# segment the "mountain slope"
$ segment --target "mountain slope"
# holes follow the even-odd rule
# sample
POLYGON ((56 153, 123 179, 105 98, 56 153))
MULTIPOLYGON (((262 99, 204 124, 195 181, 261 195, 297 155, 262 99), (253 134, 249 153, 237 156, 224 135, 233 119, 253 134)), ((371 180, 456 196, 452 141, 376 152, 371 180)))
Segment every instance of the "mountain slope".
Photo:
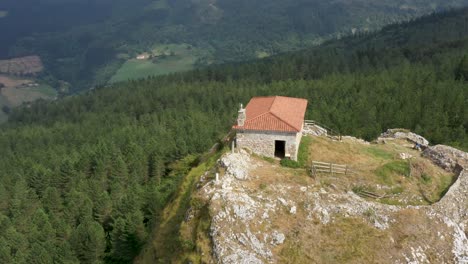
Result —
MULTIPOLYGON (((190 65, 191 67, 229 61, 237 61, 267 56, 287 51, 301 49, 320 42, 326 39, 356 32, 375 30, 386 24, 409 19, 432 12, 467 5, 467 0, 434 1, 429 5, 424 1, 412 0, 390 1, 386 0, 374 1, 364 0, 342 1, 295 0, 253 1, 205 0, 201 1, 187 0, 168 1, 164 0, 112 1, 107 0, 83 1, 70 0, 65 3, 51 0, 43 0, 31 11, 24 7, 32 5, 31 0, 21 2, 9 0, 0 4, 0 10, 8 10, 8 15, 1 19, 0 30, 7 34, 0 48, 3 52, 0 56, 14 57, 35 54, 41 55, 47 70, 42 78, 57 87, 57 79, 71 83, 74 91, 90 88, 98 84, 104 84, 115 74, 122 64, 142 52, 152 52, 158 44, 188 44, 202 51, 190 65)), ((149 73, 161 74, 149 66, 149 73)), ((173 71, 180 70, 177 66, 173 71)))
MULTIPOLYGON (((404 127, 414 130, 435 144, 444 143, 463 148, 468 148, 468 127, 466 67, 468 44, 466 23, 468 9, 431 16, 406 24, 391 26, 378 33, 361 35, 329 42, 322 46, 299 52, 248 63, 215 67, 167 76, 121 83, 51 102, 42 101, 13 110, 9 121, 0 128, 0 263, 31 262, 39 258, 45 263, 64 260, 69 263, 117 262, 130 263, 152 239, 151 234, 157 234, 162 220, 166 231, 177 230, 180 222, 165 222, 164 209, 174 199, 179 187, 192 167, 203 164, 201 154, 225 136, 235 119, 238 104, 258 95, 283 95, 307 98, 311 104, 305 117, 321 122, 343 133, 370 139, 390 127, 404 127)), ((175 234, 167 248, 161 249, 161 261, 167 263, 163 250, 194 249, 175 234)), ((187 200, 180 200, 183 207, 187 200)))
MULTIPOLYGON (((356 171, 348 175, 339 174, 317 173, 311 177, 309 170, 284 168, 277 161, 264 159, 241 150, 225 154, 218 163, 219 181, 213 179, 215 169, 205 174, 199 184, 202 188, 194 191, 192 207, 187 211, 190 215, 181 225, 180 237, 196 244, 192 255, 187 254, 187 261, 202 263, 211 257, 213 262, 226 264, 235 263, 390 263, 410 262, 463 263, 468 259, 468 240, 464 230, 468 217, 464 213, 468 208, 468 193, 466 189, 468 181, 468 171, 456 171, 455 183, 441 200, 451 182, 453 175, 437 166, 419 152, 408 147, 408 141, 387 139, 385 144, 372 144, 347 137, 340 142, 324 137, 307 138, 310 145, 305 145, 311 160, 344 161, 356 171), (204 248, 200 230, 193 230, 196 235, 188 236, 184 231, 186 226, 197 225, 198 215, 202 214, 205 206, 209 208, 208 228, 203 231, 211 236, 213 245, 208 249, 204 248), (413 156, 410 162, 397 158, 400 152, 409 153, 413 156), (431 192, 439 197, 432 203, 424 198, 431 196, 431 192), (411 171, 410 175, 392 165, 397 164, 411 171), (381 170, 374 167, 386 168, 386 178, 382 178, 381 170), (430 181, 425 182, 424 177, 430 177, 430 181)), ((441 145, 431 148, 433 161, 455 159, 461 163, 457 166, 468 165, 468 153, 459 151, 456 155, 450 148, 441 145)))

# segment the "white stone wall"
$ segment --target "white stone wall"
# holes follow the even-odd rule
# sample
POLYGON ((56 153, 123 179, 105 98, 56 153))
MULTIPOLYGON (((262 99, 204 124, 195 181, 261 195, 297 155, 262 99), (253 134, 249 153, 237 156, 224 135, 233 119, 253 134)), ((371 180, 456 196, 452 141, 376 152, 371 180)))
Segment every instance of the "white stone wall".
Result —
POLYGON ((285 150, 286 154, 290 154, 292 160, 297 160, 298 147, 303 133, 287 133, 268 131, 238 131, 236 139, 237 147, 242 148, 247 148, 251 150, 256 154, 268 157, 274 157, 275 147, 275 140, 281 140, 286 142, 285 150))
POLYGON ((296 147, 295 160, 297 160, 297 157, 300 144, 301 140, 303 135, 302 132, 298 132, 300 133, 296 133, 296 145, 295 143, 296 147))

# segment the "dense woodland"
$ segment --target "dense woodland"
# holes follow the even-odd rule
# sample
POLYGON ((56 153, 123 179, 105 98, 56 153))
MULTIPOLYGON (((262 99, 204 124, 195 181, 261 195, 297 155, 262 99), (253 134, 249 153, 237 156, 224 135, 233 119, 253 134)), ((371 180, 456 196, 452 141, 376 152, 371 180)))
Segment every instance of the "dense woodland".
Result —
POLYGON ((88 89, 96 85, 105 84, 126 60, 141 52, 151 50, 155 44, 187 43, 203 51, 209 55, 199 58, 198 65, 253 59, 260 53, 273 54, 306 48, 327 39, 349 34, 354 30, 361 32, 378 29, 387 24, 414 18, 420 15, 453 7, 467 6, 468 0, 433 0, 429 6, 426 1, 412 0, 357 0, 335 1, 309 0, 219 0, 215 1, 171 0, 91 0, 87 1, 75 0, 3 0, 0 4, 0 10, 7 10, 9 15, 0 19, 0 30, 2 34, 0 45, 0 57, 11 57, 35 54, 40 55, 46 65, 46 71, 40 76, 41 80, 50 84, 54 87, 59 87, 59 79, 72 84, 71 92, 88 89))
POLYGON ((444 143, 468 150, 468 9, 426 17, 408 24, 392 25, 377 33, 360 35, 330 42, 312 49, 247 63, 209 68, 186 73, 121 83, 52 102, 41 101, 12 111, 9 122, 0 127, 0 263, 130 263, 148 241, 164 207, 173 196, 181 180, 200 155, 226 134, 234 121, 239 102, 246 103, 254 95, 283 95, 307 98, 310 102, 306 118, 316 120, 345 134, 371 139, 388 128, 401 127, 411 129, 428 138, 433 144, 444 143))

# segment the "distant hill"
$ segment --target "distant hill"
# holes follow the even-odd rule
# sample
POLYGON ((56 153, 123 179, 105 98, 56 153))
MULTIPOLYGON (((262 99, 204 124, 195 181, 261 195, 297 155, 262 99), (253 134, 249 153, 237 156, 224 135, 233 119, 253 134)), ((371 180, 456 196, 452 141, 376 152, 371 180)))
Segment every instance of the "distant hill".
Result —
POLYGON ((305 48, 331 38, 378 29, 386 24, 409 20, 422 15, 468 4, 468 0, 433 1, 407 0, 392 1, 388 0, 372 1, 368 0, 334 1, 308 0, 262 0, 256 1, 204 0, 200 1, 190 0, 99 0, 85 1, 27 0, 21 1, 8 0, 0 2, 0 9, 9 14, 0 21, 2 40, 0 44, 0 57, 9 58, 37 54, 43 59, 47 70, 42 77, 52 85, 57 86, 58 79, 72 84, 72 91, 87 89, 99 84, 105 84, 110 78, 117 80, 142 77, 142 74, 133 74, 140 69, 144 76, 185 70, 214 63, 247 60, 305 48), (194 46, 195 52, 183 52, 165 61, 158 61, 134 63, 128 60, 143 52, 149 52, 162 45, 183 45, 194 46), (157 70, 167 66, 170 70, 157 70))
MULTIPOLYGON (((191 231, 181 232, 182 221, 190 218, 192 208, 209 216, 209 210, 196 199, 191 199, 197 178, 213 166, 218 157, 202 155, 215 144, 223 140, 233 124, 240 103, 246 103, 252 96, 279 95, 307 98, 310 104, 305 118, 317 121, 345 135, 351 135, 369 140, 373 139, 388 128, 396 127, 409 129, 425 137, 433 144, 445 144, 468 150, 468 53, 468 8, 424 17, 411 22, 389 26, 378 32, 358 34, 301 51, 288 53, 249 62, 235 63, 169 75, 117 83, 51 102, 39 101, 12 110, 8 122, 0 126, 0 263, 101 263, 133 263, 137 258, 144 263, 185 263, 201 256, 191 231)), ((382 159, 393 159, 393 155, 369 146, 356 154, 374 157, 376 166, 383 166, 382 159)), ((422 190, 435 183, 431 174, 422 176, 411 188, 423 183, 422 190)), ((400 171, 400 164, 391 164, 380 169, 382 177, 393 170, 400 171)), ((209 227, 201 220, 195 230, 203 232, 209 227)), ((438 188, 432 193, 438 195, 445 188, 438 188)), ((413 180, 404 176, 399 178, 403 182, 413 180)), ((177 46, 187 52, 191 47, 177 46)), ((167 53, 164 45, 158 52, 167 53)), ((447 186, 449 180, 439 186, 447 186)))

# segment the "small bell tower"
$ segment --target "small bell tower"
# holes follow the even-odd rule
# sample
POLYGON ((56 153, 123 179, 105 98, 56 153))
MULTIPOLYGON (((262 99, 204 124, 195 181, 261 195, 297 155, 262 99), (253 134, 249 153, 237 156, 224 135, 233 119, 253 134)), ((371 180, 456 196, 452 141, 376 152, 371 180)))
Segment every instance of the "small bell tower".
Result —
POLYGON ((246 111, 243 107, 243 104, 240 104, 240 108, 238 112, 237 125, 241 127, 245 125, 244 124, 246 119, 246 111))

